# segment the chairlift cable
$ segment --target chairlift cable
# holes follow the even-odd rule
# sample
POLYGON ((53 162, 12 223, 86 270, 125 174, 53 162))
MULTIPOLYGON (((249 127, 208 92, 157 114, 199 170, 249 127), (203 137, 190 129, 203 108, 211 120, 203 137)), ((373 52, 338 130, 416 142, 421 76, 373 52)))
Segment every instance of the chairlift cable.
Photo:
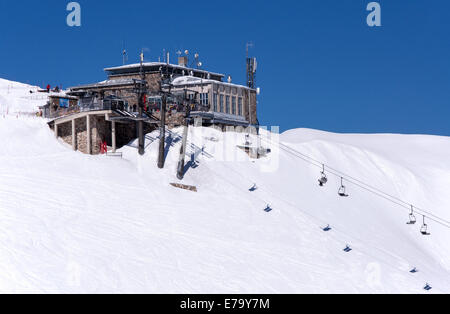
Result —
MULTIPOLYGON (((382 194, 386 195, 386 196, 404 204, 410 206, 410 204, 395 196, 389 194, 358 179, 348 175, 332 167, 327 166, 325 167, 330 170, 327 171, 339 177, 344 176, 348 181, 352 180, 360 184, 359 186, 363 185, 382 194)), ((279 143, 279 145, 293 152, 286 151, 289 153, 294 154, 292 155, 299 154, 315 162, 310 164, 317 165, 315 164, 321 162, 313 158, 290 147, 284 144, 279 143)), ((436 218, 441 220, 450 225, 450 221, 441 218, 437 216, 432 213, 418 207, 414 207, 418 210, 430 216, 435 216, 436 218)), ((300 158, 306 161, 305 158, 300 158)), ((355 183, 351 182, 352 183, 356 185, 355 183)))
MULTIPOLYGON (((410 203, 404 201, 397 197, 393 196, 374 187, 362 181, 351 176, 348 176, 344 173, 338 170, 328 166, 324 167, 329 170, 327 172, 341 178, 345 177, 348 182, 361 188, 365 190, 397 205, 409 209, 410 203)), ((286 152, 313 165, 317 167, 322 168, 324 164, 321 162, 282 143, 275 143, 279 144, 280 148, 286 152)), ((445 227, 450 229, 450 222, 432 213, 422 209, 418 207, 415 207, 417 213, 423 214, 427 215, 429 219, 445 227)), ((275 144, 270 140, 266 139, 262 138, 262 139, 270 144, 275 144)))
MULTIPOLYGON (((299 209, 305 216, 309 216, 310 219, 318 221, 322 224, 325 222, 323 220, 301 209, 297 206, 286 200, 274 194, 271 190, 260 184, 258 186, 261 190, 266 190, 268 193, 295 209, 299 209)), ((333 230, 341 234, 345 237, 356 240, 357 242, 364 243, 366 242, 367 244, 383 254, 394 258, 398 258, 398 256, 394 255, 387 251, 381 249, 372 244, 362 240, 357 237, 339 229, 333 226, 333 230)), ((386 265, 396 271, 399 271, 398 267, 395 266, 385 260, 379 258, 372 255, 370 250, 366 250, 363 245, 363 247, 356 246, 357 250, 368 256, 378 260, 378 259, 383 260, 386 265)), ((234 169, 224 164, 225 167, 239 175, 240 177, 245 179, 250 182, 250 180, 234 169)), ((337 242, 347 242, 345 241, 341 241, 340 237, 335 236, 333 233, 328 235, 332 238, 337 242)), ((258 196, 257 199, 261 200, 258 196)), ((234 183, 231 185, 235 186, 234 183)), ((229 182, 226 178, 225 180, 229 182)), ((236 188, 240 190, 237 186, 236 188)), ((222 177, 222 175, 218 175, 222 177)), ((253 194, 255 197, 257 196, 253 194)), ((324 164, 321 165, 325 166, 324 164)))
MULTIPOLYGON (((372 244, 362 240, 356 236, 348 233, 337 226, 337 228, 334 224, 332 229, 334 232, 327 235, 333 239, 337 242, 347 243, 351 242, 353 243, 358 242, 362 244, 366 243, 374 249, 385 255, 387 255, 394 259, 399 257, 389 252, 379 248, 372 244), (352 241, 342 240, 346 238, 352 241), (336 233, 340 234, 342 236, 337 236, 336 233)), ((295 204, 275 194, 272 190, 268 188, 263 185, 259 184, 260 190, 265 191, 274 198, 279 200, 287 205, 292 208, 300 211, 304 216, 308 217, 311 221, 320 225, 328 225, 330 223, 300 208, 295 204)), ((392 265, 384 260, 371 254, 371 250, 366 250, 363 245, 352 245, 352 248, 355 249, 376 260, 383 260, 386 265, 395 270, 398 271, 398 267, 392 265)), ((250 180, 237 171, 231 167, 225 166, 228 169, 234 172, 242 178, 250 182, 250 180)))
MULTIPOLYGON (((274 197, 280 200, 285 203, 292 208, 300 210, 303 214, 311 219, 319 222, 319 224, 325 224, 329 226, 329 224, 325 222, 321 219, 301 209, 296 205, 292 204, 291 202, 284 199, 279 196, 275 195, 271 190, 260 184, 258 186, 261 190, 265 190, 274 197)), ((383 254, 394 258, 398 258, 398 256, 394 255, 387 251, 381 249, 372 244, 362 240, 355 236, 348 233, 337 228, 333 225, 333 230, 350 239, 356 240, 357 242, 364 243, 366 242, 367 244, 383 254)), ((357 245, 356 248, 367 256, 374 258, 376 260, 383 260, 386 265, 396 271, 399 271, 398 267, 395 266, 385 260, 379 258, 372 255, 371 251, 357 245)), ((250 180, 237 171, 231 167, 229 167, 225 164, 223 164, 226 168, 230 170, 246 180, 250 182, 250 180)), ((343 241, 337 236, 333 233, 327 235, 337 242, 349 242, 343 241)), ((253 194, 257 198, 265 203, 262 199, 253 194)), ((234 182, 231 186, 235 186, 234 182)), ((236 187, 236 189, 242 190, 240 189, 236 187)), ((218 173, 213 170, 216 174, 218 173)), ((231 182, 226 179, 226 181, 231 182)), ((222 175, 218 175, 222 177, 222 175)))

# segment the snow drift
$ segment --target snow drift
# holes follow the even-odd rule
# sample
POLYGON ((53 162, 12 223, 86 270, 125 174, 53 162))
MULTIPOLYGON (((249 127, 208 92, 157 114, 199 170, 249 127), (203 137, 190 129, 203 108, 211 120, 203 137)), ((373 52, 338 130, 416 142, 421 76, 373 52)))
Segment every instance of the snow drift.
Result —
POLYGON ((41 94, 37 92, 40 88, 26 84, 14 82, 3 79, 0 78, 0 115, 4 115, 8 113, 12 114, 25 113, 34 113, 38 111, 38 107, 44 105, 47 101, 47 94, 41 94))
MULTIPOLYGON (((330 175, 328 184, 321 188, 317 183, 321 171, 275 145, 264 144, 273 151, 267 158, 253 160, 235 146, 245 141, 244 134, 224 134, 208 128, 190 128, 185 184, 196 185, 198 193, 176 189, 168 184, 178 181, 175 176, 182 129, 170 130, 166 142, 168 147, 165 169, 156 169, 158 132, 146 135, 146 155, 137 156, 136 142, 122 148, 123 159, 100 156, 88 156, 72 151, 66 144, 57 140, 42 119, 5 116, 0 122, 0 292, 163 293, 391 293, 421 293, 427 282, 434 288, 431 292, 450 292, 450 229, 429 221, 431 236, 425 237, 419 233, 420 225, 407 226, 408 211, 348 183, 349 198, 338 198, 339 178, 330 175), (348 253, 343 251, 347 244, 354 250, 348 253), (273 212, 263 212, 268 203, 273 212), (321 230, 328 225, 333 229, 327 232, 321 230), (248 191, 255 184, 259 188, 253 192, 248 191), (418 273, 409 273, 416 266, 418 273)), ((450 139, 445 137, 393 135, 341 135, 298 128, 282 134, 279 139, 281 143, 312 156, 322 162, 450 221, 450 163, 450 139)), ((21 95, 10 106, 20 110, 21 95)), ((5 99, 5 90, 1 89, 0 94, 5 99)))

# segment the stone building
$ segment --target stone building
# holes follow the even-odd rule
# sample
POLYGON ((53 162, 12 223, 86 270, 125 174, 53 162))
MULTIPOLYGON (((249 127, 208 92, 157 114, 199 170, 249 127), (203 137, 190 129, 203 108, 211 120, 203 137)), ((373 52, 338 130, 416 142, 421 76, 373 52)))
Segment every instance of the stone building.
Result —
POLYGON ((68 95, 66 92, 62 91, 62 92, 55 93, 53 92, 49 93, 48 98, 49 99, 46 105, 39 107, 41 115, 46 118, 53 118, 53 119, 73 113, 79 112, 78 101, 78 97, 68 95))
MULTIPOLYGON (((187 63, 185 57, 180 57, 178 65, 156 62, 143 63, 143 69, 150 92, 156 93, 160 90, 161 78, 161 73, 168 73, 172 78, 173 87, 172 92, 182 94, 185 90, 193 102, 198 103, 204 106, 203 114, 198 113, 191 115, 195 118, 197 116, 202 117, 204 125, 219 125, 223 127, 237 125, 245 127, 258 125, 257 110, 257 90, 242 85, 232 84, 230 80, 223 82, 225 75, 199 69, 188 68, 184 65, 187 63)), ((108 75, 109 80, 134 79, 140 79, 141 64, 133 64, 104 69, 108 75)), ((153 101, 152 104, 158 103, 158 97, 149 97, 150 101, 153 101)), ((137 97, 133 102, 137 104, 137 97)))
MULTIPOLYGON (((54 131, 56 137, 61 139, 68 144, 72 146, 73 150, 76 150, 86 154, 100 154, 102 151, 102 145, 106 145, 114 154, 117 148, 124 146, 137 137, 137 130, 136 123, 124 121, 112 110, 99 110, 93 111, 81 112, 63 117, 50 122, 49 125, 54 131)), ((155 129, 154 124, 144 124, 144 132, 149 133, 155 129)))
POLYGON ((245 127, 258 124, 256 106, 256 101, 257 92, 245 86, 220 81, 189 76, 182 76, 173 80, 173 93, 179 93, 186 92, 189 99, 195 99, 195 102, 200 104, 205 110, 191 112, 191 117, 201 119, 203 124, 218 126, 225 128, 228 126, 236 126, 245 127))
POLYGON ((155 62, 128 65, 106 69, 108 80, 101 82, 73 87, 65 94, 65 98, 56 96, 51 99, 46 109, 52 119, 49 123, 56 136, 61 138, 75 149, 88 154, 99 154, 106 147, 114 152, 137 137, 137 121, 144 121, 144 132, 148 133, 155 129, 160 121, 161 91, 170 92, 167 102, 166 113, 166 122, 169 127, 175 127, 185 123, 185 106, 190 106, 190 117, 207 125, 214 126, 223 130, 253 128, 258 125, 257 112, 257 91, 242 85, 232 84, 230 79, 223 83, 224 74, 186 67, 185 58, 180 58, 180 63, 176 65, 167 63, 155 62), (147 92, 143 116, 138 115, 139 91, 143 86, 147 86, 147 92), (170 87, 162 82, 162 73, 171 77, 170 87), (65 108, 66 102, 60 99, 68 99, 67 108, 65 108))

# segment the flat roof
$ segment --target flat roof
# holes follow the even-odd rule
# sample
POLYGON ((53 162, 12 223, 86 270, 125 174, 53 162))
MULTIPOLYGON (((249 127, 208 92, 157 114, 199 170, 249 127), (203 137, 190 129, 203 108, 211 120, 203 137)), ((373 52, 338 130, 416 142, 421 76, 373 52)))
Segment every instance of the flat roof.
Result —
POLYGON ((70 99, 75 100, 78 98, 67 94, 69 92, 65 90, 66 91, 54 92, 50 92, 48 95, 49 98, 57 98, 70 99))
POLYGON ((140 80, 136 79, 118 79, 114 80, 108 80, 96 83, 91 84, 81 85, 75 87, 71 87, 70 90, 75 90, 90 89, 99 88, 116 87, 132 85, 137 84, 145 84, 145 81, 140 80))
MULTIPOLYGON (((168 66, 172 68, 177 69, 185 70, 190 72, 191 71, 199 73, 209 74, 223 78, 226 75, 219 73, 215 73, 213 72, 200 69, 196 69, 178 65, 173 64, 169 64, 161 62, 147 62, 143 63, 144 68, 147 67, 155 67, 168 66)), ((139 64, 141 63, 135 63, 137 64, 132 64, 114 67, 106 68, 105 67, 104 71, 111 72, 115 72, 125 70, 139 69, 141 65, 139 64)))
POLYGON ((198 85, 215 84, 233 87, 241 88, 251 90, 256 90, 248 87, 248 86, 231 83, 212 80, 197 78, 199 77, 186 76, 182 76, 174 79, 172 83, 174 87, 179 86, 198 85))

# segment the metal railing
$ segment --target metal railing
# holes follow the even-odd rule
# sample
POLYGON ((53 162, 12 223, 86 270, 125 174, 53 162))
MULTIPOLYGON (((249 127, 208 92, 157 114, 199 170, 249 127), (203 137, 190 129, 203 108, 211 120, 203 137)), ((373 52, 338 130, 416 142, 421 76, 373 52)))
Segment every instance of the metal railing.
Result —
POLYGON ((67 108, 58 108, 58 110, 50 114, 47 118, 55 119, 82 112, 98 111, 109 110, 120 110, 125 111, 128 109, 127 106, 115 104, 114 102, 108 101, 104 101, 97 101, 85 102, 79 101, 78 105, 67 108))
POLYGON ((111 110, 111 102, 109 101, 97 100, 93 100, 89 102, 81 100, 78 105, 80 109, 81 112, 95 111, 106 110, 111 110))

